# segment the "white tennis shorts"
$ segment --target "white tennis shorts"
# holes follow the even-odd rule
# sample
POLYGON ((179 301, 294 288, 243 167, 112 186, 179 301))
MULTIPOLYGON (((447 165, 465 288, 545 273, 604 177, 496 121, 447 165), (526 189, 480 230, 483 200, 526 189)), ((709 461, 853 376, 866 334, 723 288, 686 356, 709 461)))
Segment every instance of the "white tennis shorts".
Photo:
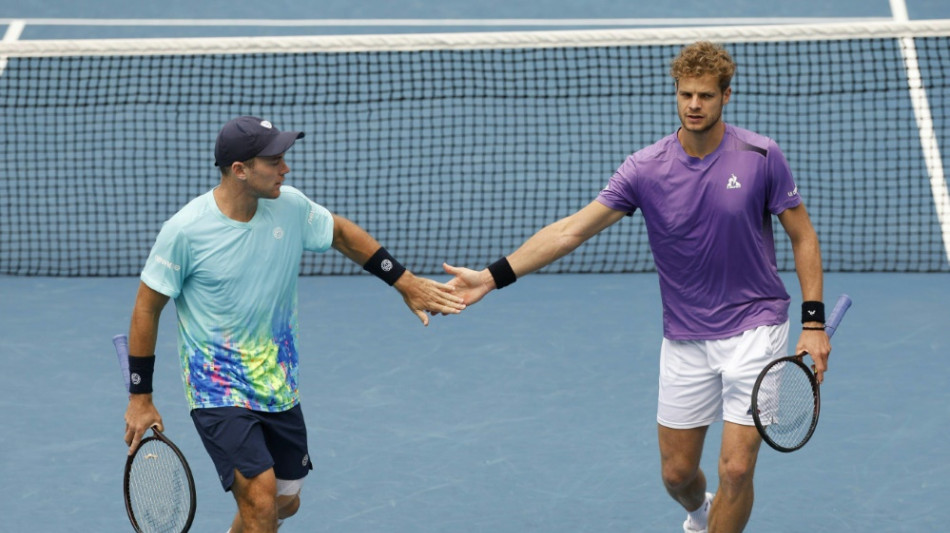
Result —
POLYGON ((752 389, 759 373, 770 361, 786 355, 789 325, 787 321, 780 325, 758 327, 726 339, 702 341, 675 341, 664 338, 661 347, 657 420, 660 425, 675 429, 687 429, 706 426, 721 420, 743 425, 754 425, 750 409, 752 389))

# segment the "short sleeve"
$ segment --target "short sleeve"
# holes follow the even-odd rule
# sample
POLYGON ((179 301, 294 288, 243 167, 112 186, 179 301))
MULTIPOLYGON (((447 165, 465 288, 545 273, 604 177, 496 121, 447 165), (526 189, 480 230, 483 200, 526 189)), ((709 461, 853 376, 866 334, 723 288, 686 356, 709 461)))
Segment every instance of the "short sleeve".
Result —
POLYGON ((294 204, 299 211, 304 220, 302 235, 304 249, 309 251, 324 252, 328 250, 332 244, 333 236, 333 220, 332 213, 324 207, 312 201, 299 190, 289 186, 283 186, 282 192, 293 198, 294 204))
POLYGON ((630 155, 613 175, 604 189, 599 193, 597 200, 602 204, 609 208, 630 213, 634 212, 638 207, 635 193, 634 192, 634 185, 636 174, 636 165, 634 156, 630 155))
POLYGON ((775 215, 800 204, 802 200, 795 182, 789 165, 782 151, 774 141, 770 140, 767 152, 767 160, 769 179, 768 210, 775 215))
POLYGON ((177 298, 181 291, 187 272, 189 261, 189 248, 186 238, 177 225, 169 221, 164 224, 151 250, 140 277, 144 283, 154 290, 172 298, 177 298))

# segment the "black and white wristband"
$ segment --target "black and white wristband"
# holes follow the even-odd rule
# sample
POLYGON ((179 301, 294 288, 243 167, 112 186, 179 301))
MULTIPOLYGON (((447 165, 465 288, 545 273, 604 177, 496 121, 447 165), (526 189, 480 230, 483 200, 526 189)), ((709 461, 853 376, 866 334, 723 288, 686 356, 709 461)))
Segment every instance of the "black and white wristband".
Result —
POLYGON ((392 286, 407 269, 393 258, 385 248, 380 247, 368 261, 363 265, 363 269, 367 271, 381 279, 389 285, 392 286))
POLYGON ((802 323, 811 322, 818 322, 824 324, 825 322, 825 311, 824 304, 819 301, 806 301, 802 303, 802 323))
POLYGON ((489 264, 488 269, 495 283, 497 289, 500 289, 514 283, 517 279, 516 275, 506 257, 503 257, 490 265, 489 264))
POLYGON ((128 359, 129 375, 129 392, 132 394, 149 394, 153 392, 152 383, 155 359, 155 355, 141 357, 129 355, 128 359))

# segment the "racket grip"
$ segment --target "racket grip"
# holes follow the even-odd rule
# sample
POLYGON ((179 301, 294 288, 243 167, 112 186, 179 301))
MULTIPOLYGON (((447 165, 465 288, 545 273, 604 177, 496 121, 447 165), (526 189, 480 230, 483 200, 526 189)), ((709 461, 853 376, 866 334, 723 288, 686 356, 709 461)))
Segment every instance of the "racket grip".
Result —
POLYGON ((825 331, 829 338, 833 336, 836 330, 843 318, 847 310, 851 307, 852 301, 847 294, 842 294, 837 301, 825 325, 825 331))
POLYGON ((118 361, 125 385, 126 391, 128 391, 130 387, 129 379, 128 356, 128 341, 127 336, 123 334, 113 336, 113 345, 114 345, 118 361))

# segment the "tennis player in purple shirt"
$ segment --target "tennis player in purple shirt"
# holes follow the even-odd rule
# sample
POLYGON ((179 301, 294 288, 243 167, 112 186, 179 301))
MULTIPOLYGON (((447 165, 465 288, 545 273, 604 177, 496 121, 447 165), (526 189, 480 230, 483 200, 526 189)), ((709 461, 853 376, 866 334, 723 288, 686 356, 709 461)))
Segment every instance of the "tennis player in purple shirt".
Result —
POLYGON ((784 155, 772 139, 722 122, 722 113, 731 96, 730 82, 736 66, 727 50, 709 42, 698 42, 683 48, 671 67, 681 127, 674 133, 628 157, 593 202, 572 215, 544 227, 512 253, 481 271, 445 265, 459 296, 470 306, 494 289, 500 288, 565 256, 595 234, 639 209, 643 215, 660 282, 663 316, 657 420, 663 484, 671 497, 687 511, 684 532, 742 532, 752 512, 754 471, 761 442, 750 413, 751 393, 757 374, 769 361, 786 354, 790 322, 788 314, 790 298, 777 272, 771 217, 775 214, 790 239, 802 295, 802 329, 795 352, 807 351, 813 358, 818 379, 822 381, 831 347, 824 327, 823 278, 819 242, 784 155), (708 492, 700 461, 708 426, 721 420, 723 424, 717 490, 708 492))

